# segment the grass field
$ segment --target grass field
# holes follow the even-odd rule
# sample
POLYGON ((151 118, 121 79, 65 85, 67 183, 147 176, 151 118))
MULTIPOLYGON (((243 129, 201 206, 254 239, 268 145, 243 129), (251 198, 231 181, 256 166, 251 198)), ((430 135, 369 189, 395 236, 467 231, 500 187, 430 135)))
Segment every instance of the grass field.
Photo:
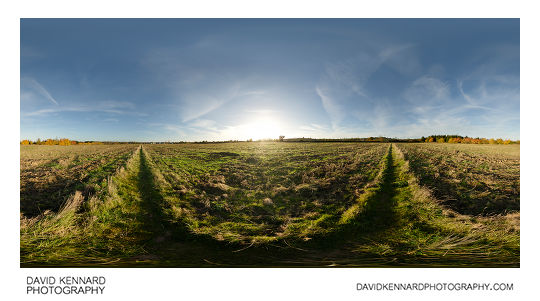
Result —
POLYGON ((404 151, 406 158, 422 184, 428 187, 433 191, 436 198, 444 202, 444 204, 461 213, 479 215, 477 214, 487 215, 519 211, 520 185, 520 168, 519 145, 495 146, 489 145, 425 144, 405 144, 399 145, 404 151))
POLYGON ((172 266, 176 267, 369 266, 422 266, 426 267, 463 266, 519 266, 519 145, 478 145, 444 144, 239 142, 235 143, 59 146, 21 146, 21 266, 172 266))
POLYGON ((21 145, 21 160, 20 164, 21 176, 21 213, 27 216, 36 216, 48 210, 57 211, 64 200, 77 190, 82 192, 86 198, 94 194, 106 185, 107 177, 112 175, 117 169, 125 165, 126 161, 137 146, 133 145, 101 145, 71 146, 21 145))

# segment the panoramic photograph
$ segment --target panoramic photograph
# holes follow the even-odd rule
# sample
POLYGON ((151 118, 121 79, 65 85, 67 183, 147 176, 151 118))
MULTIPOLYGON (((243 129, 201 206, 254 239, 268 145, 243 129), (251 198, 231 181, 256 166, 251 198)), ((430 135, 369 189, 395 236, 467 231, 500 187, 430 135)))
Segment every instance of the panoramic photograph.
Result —
POLYGON ((520 19, 45 19, 21 18, 20 31, 20 267, 92 267, 253 268, 290 267, 429 268, 520 267, 520 19))

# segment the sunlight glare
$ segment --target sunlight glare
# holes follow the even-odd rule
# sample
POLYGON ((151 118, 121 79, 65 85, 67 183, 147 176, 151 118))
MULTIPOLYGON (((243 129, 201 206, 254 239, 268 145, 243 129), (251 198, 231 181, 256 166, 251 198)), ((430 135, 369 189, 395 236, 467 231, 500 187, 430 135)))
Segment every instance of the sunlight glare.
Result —
POLYGON ((282 129, 280 122, 273 118, 268 116, 263 116, 265 117, 258 118, 244 125, 244 136, 248 139, 258 140, 263 139, 278 139, 279 135, 284 135, 281 133, 282 129))

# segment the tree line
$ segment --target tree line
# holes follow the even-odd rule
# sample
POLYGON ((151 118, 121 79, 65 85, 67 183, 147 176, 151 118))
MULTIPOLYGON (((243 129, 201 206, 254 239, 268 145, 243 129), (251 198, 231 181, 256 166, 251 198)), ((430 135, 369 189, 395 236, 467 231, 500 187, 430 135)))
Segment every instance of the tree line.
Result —
MULTIPOLYGON (((458 135, 432 135, 426 137, 405 139, 381 137, 353 138, 337 138, 333 139, 327 138, 286 138, 280 135, 279 139, 263 139, 257 141, 272 142, 393 142, 416 143, 452 143, 475 144, 520 144, 520 140, 498 139, 477 138, 465 137, 458 135)), ((134 141, 130 142, 98 141, 80 141, 63 138, 48 139, 42 140, 38 138, 34 141, 26 139, 20 142, 21 145, 91 145, 114 144, 129 144, 131 143, 144 144, 167 143, 167 144, 188 143, 183 141, 173 142, 138 142, 134 141)), ((239 140, 230 140, 226 141, 202 141, 193 143, 216 143, 239 142, 239 140)), ((247 142, 253 142, 253 139, 248 139, 247 142)))
POLYGON ((72 145, 95 145, 108 144, 108 143, 97 141, 80 141, 72 140, 65 138, 57 139, 59 138, 53 139, 47 139, 41 140, 39 137, 38 139, 34 141, 27 139, 21 141, 20 144, 23 145, 59 145, 63 146, 72 145))
POLYGON ((421 138, 421 142, 434 143, 452 143, 475 144, 520 144, 520 140, 515 140, 506 139, 504 140, 500 138, 496 139, 492 138, 491 139, 483 138, 473 138, 465 136, 465 137, 457 135, 433 135, 421 138))

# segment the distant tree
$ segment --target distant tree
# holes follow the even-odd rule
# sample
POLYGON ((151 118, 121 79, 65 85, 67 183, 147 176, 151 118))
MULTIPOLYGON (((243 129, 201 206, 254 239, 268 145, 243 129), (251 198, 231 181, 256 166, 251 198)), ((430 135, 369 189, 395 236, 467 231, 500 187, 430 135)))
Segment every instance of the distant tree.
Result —
POLYGON ((445 139, 443 138, 439 138, 438 140, 437 138, 437 143, 444 143, 445 141, 445 139))
POLYGON ((26 140, 22 140, 21 143, 21 145, 29 145, 32 143, 30 141, 25 139, 26 140))
POLYGON ((284 140, 285 136, 281 135, 279 137, 279 141, 283 142, 282 141, 284 140))
POLYGON ((64 139, 60 139, 58 144, 61 145, 65 146, 70 145, 71 145, 71 141, 69 139, 63 138, 64 139))
POLYGON ((57 144, 57 141, 53 139, 48 139, 43 143, 46 145, 53 145, 57 144))

